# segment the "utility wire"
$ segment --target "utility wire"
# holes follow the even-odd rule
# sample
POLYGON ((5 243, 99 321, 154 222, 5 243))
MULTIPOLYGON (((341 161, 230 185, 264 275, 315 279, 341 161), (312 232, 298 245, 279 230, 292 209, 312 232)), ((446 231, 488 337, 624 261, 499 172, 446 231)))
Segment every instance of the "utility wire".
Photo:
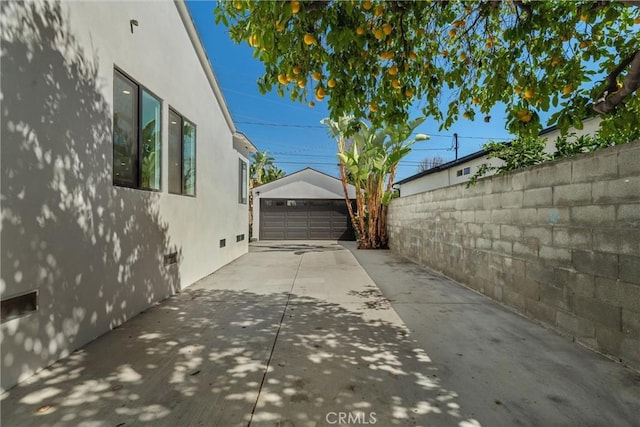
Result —
MULTIPOLYGON (((323 129, 326 129, 326 126, 314 125, 306 125, 292 124, 280 123, 266 122, 244 121, 235 121, 236 124, 276 127, 293 128, 323 129)), ((495 140, 510 140, 510 138, 495 137, 485 136, 487 137, 473 136, 458 136, 459 139, 465 139, 488 140, 492 139, 495 140)), ((432 137, 453 138, 454 134, 437 134, 427 133, 428 136, 432 137)), ((424 141, 418 141, 421 142, 428 142, 428 140, 424 141)), ((420 133, 422 132, 414 132, 414 134, 420 133)))

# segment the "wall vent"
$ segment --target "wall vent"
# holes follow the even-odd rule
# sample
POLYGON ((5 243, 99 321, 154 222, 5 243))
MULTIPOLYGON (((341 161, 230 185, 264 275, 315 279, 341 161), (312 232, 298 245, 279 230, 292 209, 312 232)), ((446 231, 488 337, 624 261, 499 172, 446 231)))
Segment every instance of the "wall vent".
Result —
POLYGON ((0 310, 1 314, 1 321, 2 323, 15 318, 27 315, 38 310, 38 294, 36 290, 25 294, 4 299, 1 302, 0 310))
POLYGON ((243 234, 241 234, 236 236, 236 242, 240 242, 244 240, 245 239, 245 235, 243 234))
POLYGON ((173 252, 164 256, 164 265, 167 266, 178 263, 177 262, 177 252, 173 252))
POLYGON ((220 242, 220 248, 224 248, 226 245, 226 239, 221 239, 220 242))

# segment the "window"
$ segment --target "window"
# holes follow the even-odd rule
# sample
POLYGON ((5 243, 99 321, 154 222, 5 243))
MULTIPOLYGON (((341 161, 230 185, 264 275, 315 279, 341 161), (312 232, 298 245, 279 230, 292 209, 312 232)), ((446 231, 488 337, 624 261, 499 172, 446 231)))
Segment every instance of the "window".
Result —
POLYGON ((114 69, 114 103, 113 126, 113 185, 152 190, 160 190, 161 186, 161 101, 151 93, 118 71, 114 69))
POLYGON ((247 176, 247 163, 240 159, 239 160, 239 203, 243 204, 247 204, 247 183, 248 185, 247 176))
POLYGON ((168 176, 170 193, 195 196, 196 178, 196 130, 195 125, 170 108, 169 113, 169 174, 168 176))
POLYGON ((457 170, 456 172, 456 176, 459 177, 461 176, 470 174, 470 167, 465 167, 467 168, 457 170))

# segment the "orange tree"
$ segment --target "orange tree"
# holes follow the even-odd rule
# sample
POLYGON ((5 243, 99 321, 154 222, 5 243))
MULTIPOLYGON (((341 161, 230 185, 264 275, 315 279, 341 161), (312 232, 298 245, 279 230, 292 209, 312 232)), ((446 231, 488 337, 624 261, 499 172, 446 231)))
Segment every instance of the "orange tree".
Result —
POLYGON ((550 110, 557 112, 551 119, 564 131, 572 125, 580 127, 581 119, 594 111, 604 115, 600 132, 621 134, 640 125, 640 103, 637 91, 640 84, 640 9, 638 2, 580 1, 357 1, 236 1, 218 2, 215 12, 217 21, 228 25, 231 38, 237 42, 246 42, 255 48, 254 54, 265 66, 265 73, 257 83, 262 92, 273 90, 284 96, 313 105, 326 99, 331 117, 335 120, 346 114, 369 119, 374 125, 407 122, 409 108, 418 98, 423 102, 422 113, 440 122, 445 129, 461 116, 470 120, 486 115, 495 104, 505 105, 508 130, 517 135, 535 135, 541 128, 539 113, 550 110))

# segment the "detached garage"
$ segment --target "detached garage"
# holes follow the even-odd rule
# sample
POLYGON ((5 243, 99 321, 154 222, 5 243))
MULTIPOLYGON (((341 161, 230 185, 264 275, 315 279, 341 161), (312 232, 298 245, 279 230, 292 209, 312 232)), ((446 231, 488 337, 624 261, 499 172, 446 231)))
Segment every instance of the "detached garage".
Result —
MULTIPOLYGON (((253 237, 262 240, 354 240, 354 234, 345 201, 342 184, 340 180, 310 168, 307 168, 253 189, 253 237)), ((350 198, 355 199, 355 189, 350 185, 348 189, 350 198)))

